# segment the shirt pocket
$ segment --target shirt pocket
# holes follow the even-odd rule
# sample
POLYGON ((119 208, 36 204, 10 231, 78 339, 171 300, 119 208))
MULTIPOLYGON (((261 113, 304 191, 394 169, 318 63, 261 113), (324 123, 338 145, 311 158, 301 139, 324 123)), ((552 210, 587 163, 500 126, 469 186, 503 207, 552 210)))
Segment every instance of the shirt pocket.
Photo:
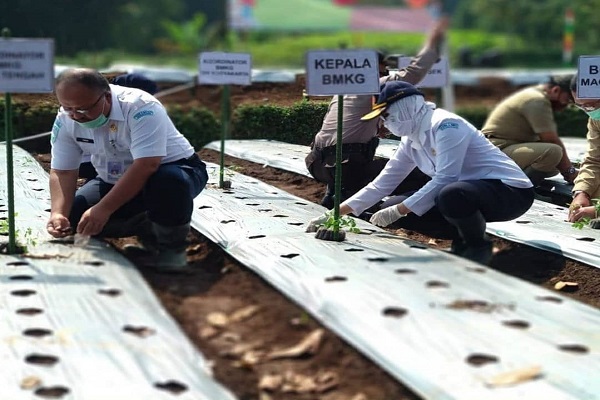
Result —
POLYGON ((92 154, 96 152, 96 147, 95 143, 82 142, 78 142, 79 147, 80 147, 83 152, 84 156, 85 154, 89 155, 92 154))

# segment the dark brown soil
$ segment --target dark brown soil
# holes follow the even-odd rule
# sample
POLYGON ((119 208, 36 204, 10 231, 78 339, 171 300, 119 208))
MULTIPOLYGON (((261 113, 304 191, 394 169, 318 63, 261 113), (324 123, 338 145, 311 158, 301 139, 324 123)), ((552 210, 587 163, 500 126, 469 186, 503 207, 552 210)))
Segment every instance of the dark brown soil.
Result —
MULTIPOLYGON (((313 399, 332 400, 412 400, 420 398, 329 331, 310 318, 304 311, 200 234, 193 233, 188 251, 189 260, 196 272, 185 276, 169 276, 141 270, 142 274, 163 304, 202 353, 214 363, 215 377, 242 399, 303 400, 313 399), (260 361, 265 353, 295 345, 310 334, 318 336, 323 329, 323 335, 316 352, 297 357, 260 361), (298 385, 287 385, 289 392, 276 385, 271 390, 259 389, 260 381, 271 374, 289 382, 293 380, 305 382, 304 390, 298 385), (247 315, 230 321, 236 312, 247 315)), ((554 254, 499 239, 493 239, 497 250, 491 262, 493 268, 550 289, 560 280, 580 283, 578 289, 566 295, 595 307, 600 307, 600 270, 554 254)), ((309 178, 226 156, 225 166, 235 165, 237 171, 253 177, 310 201, 319 202, 325 187, 309 178)), ((251 103, 290 104, 301 99, 303 84, 258 84, 251 87, 232 89, 232 106, 251 103)), ((189 91, 165 97, 162 102, 184 104, 190 107, 204 106, 216 111, 220 110, 220 89, 213 87, 202 87, 194 93, 189 91)), ((494 102, 511 90, 498 82, 489 87, 470 90, 457 89, 458 104, 494 102)), ((397 232, 430 246, 447 247, 448 241, 438 240, 409 231, 397 232)), ((204 161, 219 163, 219 154, 210 150, 203 150, 198 153, 204 161)), ((133 239, 112 240, 117 249, 133 239)), ((36 156, 46 167, 49 155, 36 156)))

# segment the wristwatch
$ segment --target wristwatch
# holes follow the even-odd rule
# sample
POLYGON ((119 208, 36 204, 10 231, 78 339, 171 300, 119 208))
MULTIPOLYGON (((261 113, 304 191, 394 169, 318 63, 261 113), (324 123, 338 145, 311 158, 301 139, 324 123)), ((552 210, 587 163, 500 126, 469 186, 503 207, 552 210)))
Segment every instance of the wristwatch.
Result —
POLYGON ((577 171, 575 167, 572 165, 566 170, 565 174, 572 174, 576 172, 577 171))

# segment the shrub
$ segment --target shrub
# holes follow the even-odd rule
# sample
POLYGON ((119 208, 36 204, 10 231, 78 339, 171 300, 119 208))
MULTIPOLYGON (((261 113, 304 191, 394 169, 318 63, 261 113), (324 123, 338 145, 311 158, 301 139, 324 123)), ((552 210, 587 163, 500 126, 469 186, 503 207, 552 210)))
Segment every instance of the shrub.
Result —
POLYGON ((234 111, 232 121, 232 137, 238 139, 273 139, 278 140, 284 133, 287 128, 285 125, 287 114, 287 109, 281 107, 270 105, 264 105, 256 106, 247 105, 239 107, 234 111))
MULTIPOLYGON (((268 139, 304 145, 309 145, 320 128, 325 114, 328 108, 328 102, 318 101, 301 101, 289 107, 282 107, 271 105, 254 106, 250 105, 241 106, 234 110, 231 124, 230 137, 234 139, 268 139)), ((169 115, 178 129, 188 138, 195 149, 199 150, 209 142, 220 139, 222 134, 222 123, 212 112, 205 108, 184 109, 181 105, 168 106, 169 115)), ((40 104, 31 107, 23 103, 13 104, 13 129, 15 138, 49 131, 56 114, 56 106, 52 104, 40 104)), ((569 108, 564 111, 556 114, 557 125, 562 135, 566 136, 585 137, 588 115, 574 108, 569 108)), ((482 127, 490 110, 486 107, 457 108, 456 113, 469 121, 478 128, 482 127)), ((4 125, 4 102, 0 98, 0 124, 4 125)))
MULTIPOLYGON (((56 115, 57 109, 55 104, 40 103, 36 105, 31 105, 21 102, 12 102, 12 119, 13 137, 17 138, 50 131, 56 115)), ((0 99, 0 127, 1 125, 4 133, 5 119, 5 103, 4 99, 0 99)))
POLYGON ((210 142, 219 139, 222 131, 221 124, 212 112, 205 108, 193 108, 186 111, 180 106, 169 106, 168 111, 170 117, 179 131, 187 138, 197 151, 210 142))

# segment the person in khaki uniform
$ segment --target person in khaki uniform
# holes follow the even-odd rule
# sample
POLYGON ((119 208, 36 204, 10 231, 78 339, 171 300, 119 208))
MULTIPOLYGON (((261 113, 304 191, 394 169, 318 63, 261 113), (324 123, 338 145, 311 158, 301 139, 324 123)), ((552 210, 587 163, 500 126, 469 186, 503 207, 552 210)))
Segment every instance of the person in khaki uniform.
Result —
POLYGON ((600 198, 600 98, 596 99, 581 99, 577 97, 577 74, 572 78, 571 87, 574 99, 574 105, 584 111, 589 117, 587 127, 587 150, 578 175, 574 182, 573 193, 573 200, 569 208, 568 221, 575 222, 585 218, 591 218, 590 227, 596 229, 600 229, 600 219, 592 200, 600 198))
POLYGON ((578 172, 572 164, 568 156, 566 149, 557 132, 557 127, 554 117, 554 112, 559 112, 565 109, 573 100, 571 93, 570 86, 572 75, 552 76, 547 83, 521 89, 500 102, 491 112, 482 128, 482 132, 489 140, 517 163, 536 187, 546 178, 561 173, 567 183, 572 183, 576 177, 578 172))
MULTIPOLYGON (((370 111, 374 100, 372 95, 345 95, 343 99, 342 168, 342 201, 355 193, 376 177, 386 164, 387 160, 374 158, 375 151, 379 143, 380 126, 379 119, 365 121, 360 118, 370 111)), ((316 135, 311 146, 311 151, 305 158, 306 167, 315 180, 327 184, 327 191, 320 204, 332 210, 334 206, 335 169, 338 115, 338 105, 337 96, 333 96, 320 130, 316 135)), ((384 56, 380 54, 379 64, 380 84, 395 80, 400 80, 415 84, 421 81, 440 56, 440 47, 451 18, 447 15, 440 17, 429 34, 423 47, 406 68, 390 73, 387 69, 384 56)), ((417 190, 430 179, 416 168, 397 193, 417 190)))

